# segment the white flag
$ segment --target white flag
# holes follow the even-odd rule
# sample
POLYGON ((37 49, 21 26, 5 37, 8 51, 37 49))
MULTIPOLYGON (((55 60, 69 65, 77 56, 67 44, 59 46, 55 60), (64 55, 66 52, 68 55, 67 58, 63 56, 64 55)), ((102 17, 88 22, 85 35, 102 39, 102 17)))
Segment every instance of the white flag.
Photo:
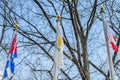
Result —
POLYGON ((58 20, 57 33, 56 46, 55 60, 55 65, 59 68, 60 68, 64 65, 63 54, 63 47, 64 45, 62 37, 62 30, 60 24, 60 22, 58 20))
POLYGON ((56 45, 55 57, 54 62, 55 60, 54 73, 54 80, 57 80, 58 75, 58 71, 61 67, 62 69, 63 64, 64 66, 63 53, 63 47, 64 45, 62 37, 62 31, 59 20, 58 22, 57 31, 56 45))
POLYGON ((111 32, 109 26, 106 26, 107 35, 109 42, 112 46, 113 50, 116 50, 114 51, 118 52, 118 48, 116 44, 116 39, 112 33, 111 32))

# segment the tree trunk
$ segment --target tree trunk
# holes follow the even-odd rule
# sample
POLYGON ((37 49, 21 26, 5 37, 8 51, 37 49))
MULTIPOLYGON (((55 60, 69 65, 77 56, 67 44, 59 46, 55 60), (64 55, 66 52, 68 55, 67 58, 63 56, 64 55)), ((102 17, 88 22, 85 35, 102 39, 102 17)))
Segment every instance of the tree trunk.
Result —
POLYGON ((82 80, 90 80, 90 74, 89 63, 87 49, 87 40, 84 38, 86 37, 82 38, 82 46, 83 58, 83 68, 84 66, 83 70, 84 68, 84 73, 86 78, 82 80))

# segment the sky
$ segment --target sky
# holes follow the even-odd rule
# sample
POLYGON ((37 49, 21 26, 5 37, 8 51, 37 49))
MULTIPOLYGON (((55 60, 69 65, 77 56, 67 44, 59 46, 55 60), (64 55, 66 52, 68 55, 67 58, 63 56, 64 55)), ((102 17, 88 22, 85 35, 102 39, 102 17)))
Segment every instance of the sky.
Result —
MULTIPOLYGON (((102 22, 96 19, 94 24, 90 32, 90 34, 88 40, 88 51, 90 56, 89 59, 98 66, 99 66, 102 64, 104 64, 105 67, 100 66, 106 73, 108 70, 108 65, 106 48, 105 43, 104 35, 103 30, 103 26, 102 22), (105 65, 104 62, 107 62, 105 65)), ((20 75, 23 76, 24 79, 26 79, 29 77, 33 77, 33 75, 31 74, 26 76, 24 72, 27 71, 26 73, 29 73, 31 69, 29 67, 25 67, 25 65, 29 63, 29 60, 31 60, 32 64, 37 64, 34 62, 40 58, 41 62, 41 69, 43 68, 47 69, 51 69, 51 68, 53 64, 49 58, 42 54, 43 52, 39 48, 38 46, 32 47, 32 46, 28 48, 28 46, 26 49, 21 46, 25 45, 26 44, 21 44, 22 41, 26 42, 30 42, 29 40, 24 38, 19 34, 18 35, 18 44, 19 48, 18 51, 19 57, 16 61, 16 65, 24 58, 22 57, 29 55, 21 64, 21 65, 16 66, 16 74, 17 77, 20 72, 19 71, 21 71, 23 74, 20 75), (32 54, 35 53, 41 54, 40 56, 32 54), (19 70, 19 67, 20 68, 22 69, 19 70), (37 52, 34 52, 35 51, 37 52)), ((16 6, 14 10, 16 10, 14 11, 20 15, 24 15, 24 18, 27 19, 37 27, 49 40, 54 41, 55 41, 56 37, 55 33, 50 29, 48 24, 43 17, 35 14, 36 13, 41 13, 41 12, 33 2, 34 1, 30 1, 24 0, 25 1, 16 0, 18 1, 14 0, 11 2, 15 3, 14 6, 16 6), (22 7, 22 11, 20 8, 20 5, 16 5, 19 3, 20 3, 22 7), (43 18, 43 20, 40 19, 43 18)), ((75 38, 73 30, 71 26, 71 22, 63 19, 62 25, 63 23, 64 27, 64 28, 66 32, 66 36, 69 37, 70 43, 71 46, 72 44, 74 48, 76 44, 73 42, 75 42, 75 38)), ((17 17, 21 29, 27 31, 31 31, 28 24, 24 21, 18 18, 17 17)), ((95 74, 92 74, 92 72, 97 71, 91 66, 91 79, 94 80, 99 80, 104 79, 104 76, 101 76, 99 72, 96 72, 96 74, 99 74, 95 77, 94 78, 95 74)), ((10 28, 6 33, 6 37, 5 35, 6 41, 4 42, 8 43, 11 43, 12 34, 13 30, 10 28), (11 34, 8 38, 8 34, 11 33, 11 34)), ((86 20, 88 17, 88 13, 84 13, 84 11, 80 12, 83 13, 83 16, 79 17, 81 18, 82 25, 84 25, 84 30, 86 27, 86 20)), ((68 74, 72 77, 73 74, 78 73, 78 72, 75 66, 74 65, 71 69, 71 72, 68 74)), ((49 7, 44 7, 49 14, 54 15, 56 15, 51 7, 47 6, 49 7)), ((65 57, 65 62, 67 67, 63 67, 64 71, 67 68, 69 68, 69 64, 73 64, 65 57)), ((6 60, 5 55, 6 57, 5 52, 1 52, 3 53, 0 59, 4 59, 2 63, 3 64, 4 64, 6 60)), ((59 13, 61 10, 61 6, 56 3, 57 12, 59 13)), ((55 28, 56 26, 56 20, 57 19, 53 18, 51 20, 54 25, 55 28)), ((54 48, 52 48, 50 53, 54 58, 55 51, 54 53, 54 48)), ((87 3, 84 1, 83 0, 84 7, 88 8, 89 3, 87 3)), ((39 42, 44 42, 44 41, 35 37, 32 38, 34 38, 39 42)), ((69 14, 66 14, 64 11, 65 15, 61 15, 64 17, 65 17, 69 18, 69 14)), ((50 46, 49 45, 45 45, 48 46, 45 48, 49 49, 50 46)), ((31 27, 32 30, 36 32, 36 30, 35 29, 31 27)), ((4 68, 2 66, 1 73, 4 68)), ((98 7, 97 12, 99 12, 99 8, 98 7)), ((65 47, 65 51, 69 53, 66 49, 65 47)), ((106 18, 108 13, 105 14, 106 18)), ((2 28, 0 26, 0 32, 2 28)), ((46 5, 49 3, 47 3, 43 4, 46 5)), ((10 4, 11 7, 13 4, 10 4)), ((112 53, 114 52, 111 49, 112 53)), ((83 8, 79 8, 80 10, 83 8)), ((61 78, 61 76, 58 77, 61 78)), ((100 16, 99 13, 98 15, 100 16)), ((1 19, 0 21, 2 22, 1 19)), ((88 10, 87 12, 89 12, 88 10)), ((67 70, 66 72, 68 72, 67 70)), ((17 78, 16 76, 15 78, 17 78)), ((76 78, 75 80, 77 80, 76 78)))

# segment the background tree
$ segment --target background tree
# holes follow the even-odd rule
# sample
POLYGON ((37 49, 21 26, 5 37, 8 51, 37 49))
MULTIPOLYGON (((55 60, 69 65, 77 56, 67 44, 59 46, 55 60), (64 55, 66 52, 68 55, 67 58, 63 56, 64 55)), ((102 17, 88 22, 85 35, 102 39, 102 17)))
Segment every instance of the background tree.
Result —
MULTIPOLYGON (((120 25, 119 12, 120 14, 119 8, 120 8, 119 4, 119 0, 118 1, 112 0, 101 0, 103 1, 95 0, 83 0, 85 1, 77 0, 23 0, 1 0, 0 3, 0 16, 1 20, 0 27, 1 31, 0 34, 0 40, 1 62, 7 59, 4 59, 9 49, 11 41, 12 36, 13 28, 12 28, 15 23, 19 23, 20 26, 18 30, 18 59, 15 60, 17 64, 16 65, 15 74, 12 79, 15 80, 44 80, 49 79, 47 80, 52 80, 53 76, 53 70, 55 50, 56 30, 56 15, 60 14, 61 16, 61 23, 63 31, 64 45, 65 43, 64 54, 65 66, 60 70, 58 78, 60 79, 77 80, 108 80, 109 74, 107 54, 106 49, 104 36, 103 31, 103 25, 102 23, 99 8, 102 4, 105 8, 105 15, 110 26, 113 31, 116 35, 117 39, 117 44, 119 47, 119 29, 120 25)), ((119 78, 120 73, 119 72, 119 66, 120 62, 119 57, 119 51, 118 53, 114 52, 111 50, 113 55, 113 60, 116 73, 116 74, 119 78)))

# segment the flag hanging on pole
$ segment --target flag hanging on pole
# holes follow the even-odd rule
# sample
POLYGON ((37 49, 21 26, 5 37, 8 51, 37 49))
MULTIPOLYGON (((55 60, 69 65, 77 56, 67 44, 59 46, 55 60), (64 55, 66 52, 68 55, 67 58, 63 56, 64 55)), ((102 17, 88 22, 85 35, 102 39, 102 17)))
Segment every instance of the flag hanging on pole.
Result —
POLYGON ((118 52, 118 48, 116 44, 116 39, 114 35, 110 32, 110 30, 109 26, 105 26, 107 27, 106 30, 107 28, 106 32, 107 30, 107 35, 109 42, 112 46, 113 50, 116 50, 114 51, 118 52))
POLYGON ((111 44, 113 49, 117 52, 118 52, 118 48, 115 41, 116 41, 115 38, 110 31, 110 29, 104 17, 104 10, 102 6, 100 8, 100 13, 102 18, 103 24, 104 28, 103 26, 105 36, 106 44, 107 51, 109 63, 109 67, 110 71, 109 69, 110 75, 110 80, 116 80, 114 68, 113 64, 112 55, 111 56, 109 45, 111 44))
POLYGON ((4 78, 9 78, 9 80, 14 73, 15 63, 14 62, 14 58, 17 58, 17 46, 16 39, 17 35, 16 32, 13 38, 13 39, 9 52, 9 56, 7 61, 6 64, 4 72, 4 74, 3 78, 6 79, 4 78))
POLYGON ((64 46, 62 36, 60 23, 58 21, 57 33, 56 46, 55 60, 55 63, 57 67, 61 68, 62 67, 64 63, 62 62, 64 62, 63 59, 63 44, 64 46))
POLYGON ((17 44, 16 40, 17 36, 17 30, 19 26, 20 25, 16 24, 14 26, 15 32, 14 30, 13 38, 10 48, 9 53, 7 59, 6 65, 4 70, 3 79, 7 79, 5 78, 10 79, 11 79, 11 78, 14 73, 14 66, 15 68, 14 58, 17 58, 17 44))
POLYGON ((57 32, 56 45, 55 57, 54 62, 55 60, 54 74, 54 80, 57 80, 58 72, 59 69, 62 68, 63 64, 64 66, 63 53, 63 47, 64 45, 62 37, 62 31, 59 19, 60 19, 60 16, 56 16, 58 17, 57 24, 57 31, 56 29, 57 32))

